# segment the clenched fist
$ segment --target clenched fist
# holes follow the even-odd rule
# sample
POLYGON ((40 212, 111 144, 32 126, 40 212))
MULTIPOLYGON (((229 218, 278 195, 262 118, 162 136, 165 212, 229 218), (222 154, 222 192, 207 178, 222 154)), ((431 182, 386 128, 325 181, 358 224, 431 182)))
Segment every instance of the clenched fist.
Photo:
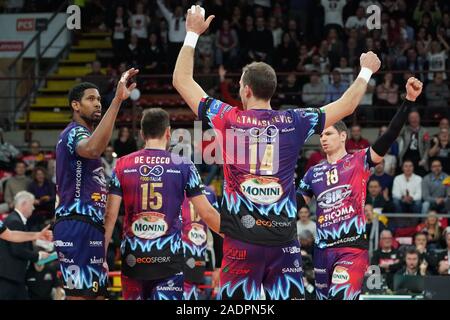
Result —
POLYGON ((416 78, 412 77, 410 77, 407 82, 406 87, 407 94, 406 95, 406 99, 411 101, 415 101, 420 94, 421 94, 423 86, 422 82, 416 78))
POLYGON ((377 55, 371 51, 369 51, 369 52, 361 54, 360 59, 360 64, 361 68, 366 68, 370 69, 374 73, 376 73, 379 69, 381 65, 381 62, 377 55))

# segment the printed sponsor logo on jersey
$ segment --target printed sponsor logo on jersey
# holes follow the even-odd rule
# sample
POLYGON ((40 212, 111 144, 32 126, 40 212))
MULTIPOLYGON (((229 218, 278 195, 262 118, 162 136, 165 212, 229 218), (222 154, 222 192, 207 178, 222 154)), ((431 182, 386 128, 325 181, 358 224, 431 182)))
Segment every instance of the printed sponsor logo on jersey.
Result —
POLYGON ((343 267, 337 266, 336 266, 333 272, 332 277, 332 283, 335 284, 343 284, 349 281, 350 280, 350 276, 347 271, 348 269, 343 267))
POLYGON ((344 216, 355 212, 353 206, 349 206, 351 207, 345 207, 338 209, 337 210, 327 214, 320 215, 317 221, 318 221, 319 224, 324 224, 324 223, 332 221, 336 223, 340 221, 345 220, 344 216), (342 219, 338 219, 341 218, 342 216, 342 219))
POLYGON ((72 259, 64 258, 60 258, 59 260, 61 263, 72 264, 74 263, 74 260, 72 259))
POLYGON ((154 212, 147 212, 145 213, 141 213, 137 215, 131 226, 132 231, 135 236, 148 240, 158 238, 166 234, 168 229, 168 225, 164 219, 165 215, 160 213, 154 212))
POLYGON ((89 244, 90 247, 102 247, 103 245, 103 241, 90 241, 89 244))
POLYGON ((313 172, 316 172, 321 171, 327 168, 327 165, 321 165, 323 166, 315 167, 313 168, 313 172))
POLYGON ((317 178, 318 177, 323 176, 324 172, 316 172, 313 174, 313 178, 317 178))
POLYGON ((241 222, 244 227, 248 229, 252 228, 256 224, 256 220, 250 215, 245 215, 241 217, 241 222))
POLYGON ((131 254, 129 254, 125 259, 128 266, 133 267, 137 265, 138 264, 154 264, 169 263, 171 262, 171 258, 170 256, 158 257, 137 257, 131 254))
POLYGON ((335 207, 340 204, 350 195, 352 191, 351 189, 351 185, 347 184, 347 185, 338 186, 327 190, 321 193, 317 198, 317 202, 320 208, 331 208, 335 207))
POLYGON ((125 260, 128 266, 133 267, 136 265, 136 257, 134 255, 131 254, 127 255, 127 256, 125 260))
POLYGON ((250 200, 255 203, 266 205, 275 203, 281 198, 284 192, 282 186, 278 182, 278 178, 259 177, 254 176, 244 181, 241 185, 241 189, 244 195, 250 200))
POLYGON ((180 170, 170 169, 169 169, 165 172, 168 173, 174 173, 179 174, 182 172, 180 170))
POLYGON ((137 173, 139 171, 136 169, 126 169, 122 172, 125 174, 133 173, 137 173))
POLYGON ((315 283, 315 287, 318 289, 324 289, 328 287, 329 286, 325 283, 315 283))
POLYGON ((228 105, 226 106, 225 106, 221 112, 220 117, 220 119, 223 119, 224 116, 226 112, 227 112, 233 108, 229 105, 228 105))
POLYGON ((227 264, 222 270, 222 272, 231 274, 236 275, 247 275, 252 270, 248 269, 236 269, 230 268, 227 264))
POLYGON ((327 272, 325 268, 321 269, 323 268, 314 268, 314 271, 315 273, 324 274, 327 272))
POLYGON ((54 246, 57 247, 73 247, 73 242, 64 242, 60 240, 56 240, 54 243, 54 246))
POLYGON ((256 220, 256 225, 269 228, 276 227, 286 228, 291 226, 292 224, 292 222, 288 221, 281 221, 265 220, 260 219, 256 220))
POLYGON ((310 182, 314 183, 321 182, 323 181, 323 177, 320 178, 316 179, 315 179, 310 182))
POLYGON ((284 268, 282 268, 282 273, 294 273, 303 272, 303 270, 299 260, 297 258, 294 262, 294 268, 290 267, 284 268))
POLYGON ((232 260, 238 260, 242 261, 247 259, 247 250, 243 249, 231 248, 227 250, 225 254, 225 257, 232 260))
POLYGON ((90 260, 90 264, 103 264, 104 260, 103 258, 96 258, 96 256, 92 257, 90 260))
POLYGON ((194 269, 196 265, 195 259, 191 257, 192 258, 187 259, 185 263, 186 263, 186 264, 190 269, 194 269))
POLYGON ((210 105, 210 106, 208 110, 209 113, 216 114, 218 113, 222 104, 220 100, 214 100, 210 105))
POLYGON ((104 168, 102 167, 98 167, 98 168, 92 171, 92 177, 95 182, 102 187, 106 187, 107 186, 107 182, 104 173, 104 168))
POLYGON ((160 165, 156 165, 158 166, 151 167, 147 165, 143 165, 139 167, 139 172, 141 175, 142 176, 146 177, 150 175, 154 176, 159 177, 164 173, 164 168, 160 165))
POLYGON ((190 231, 188 233, 188 237, 195 245, 200 246, 205 243, 207 239, 207 235, 206 233, 203 225, 195 223, 192 223, 192 227, 190 231))
POLYGON ((300 253, 301 251, 300 247, 294 246, 290 246, 292 247, 288 247, 282 248, 283 253, 287 253, 292 254, 300 253))

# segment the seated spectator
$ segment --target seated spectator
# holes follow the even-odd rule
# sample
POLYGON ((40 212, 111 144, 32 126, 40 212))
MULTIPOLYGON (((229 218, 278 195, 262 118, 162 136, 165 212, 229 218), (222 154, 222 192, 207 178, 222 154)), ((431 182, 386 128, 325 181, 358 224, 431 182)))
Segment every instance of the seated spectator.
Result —
POLYGON ((143 67, 145 73, 153 74, 162 73, 162 67, 164 59, 164 54, 162 49, 158 42, 158 38, 156 33, 151 33, 148 39, 148 42, 143 51, 144 58, 142 62, 143 67))
MULTIPOLYGON (((383 82, 376 87, 376 97, 378 101, 378 104, 388 106, 397 106, 399 102, 399 86, 393 82, 393 75, 390 71, 384 74, 383 82)), ((388 119, 383 119, 386 120, 388 119)))
POLYGON ((101 158, 102 164, 104 169, 105 177, 107 181, 108 184, 112 176, 112 172, 116 165, 117 159, 115 156, 114 152, 114 148, 110 145, 105 149, 103 156, 101 158))
POLYGON ((312 255, 314 246, 314 237, 310 230, 303 230, 299 235, 299 239, 301 250, 301 255, 304 256, 308 255, 312 255))
POLYGON ((431 162, 434 160, 439 160, 442 165, 442 171, 448 174, 450 171, 450 152, 449 133, 449 129, 441 129, 439 132, 438 137, 433 137, 431 142, 431 146, 428 152, 429 157, 431 162))
POLYGON ((89 82, 95 84, 99 89, 99 93, 104 95, 107 91, 109 86, 109 80, 106 76, 101 69, 101 62, 97 60, 91 63, 91 72, 87 74, 83 77, 83 81, 85 82, 89 82))
POLYGON ((320 77, 318 71, 313 71, 310 77, 310 81, 303 86, 302 91, 302 99, 305 105, 309 107, 314 107, 321 106, 325 103, 326 93, 326 86, 320 81, 320 77))
POLYGON ((441 275, 450 275, 450 232, 446 232, 445 234, 446 246, 445 251, 438 255, 437 259, 438 263, 437 268, 438 266, 438 274, 441 275))
POLYGON ((340 72, 335 69, 332 73, 332 84, 327 85, 327 89, 325 101, 326 104, 333 102, 339 99, 342 95, 347 89, 349 85, 348 84, 341 81, 341 76, 340 72))
POLYGON ((369 180, 377 180, 380 184, 383 193, 387 191, 384 191, 387 189, 390 195, 392 193, 392 189, 393 183, 394 178, 390 175, 386 173, 385 174, 384 166, 385 168, 384 160, 382 160, 382 162, 376 165, 374 171, 375 172, 371 175, 369 180))
POLYGON ((202 35, 198 40, 196 47, 196 49, 195 54, 202 59, 205 57, 210 57, 213 61, 215 57, 214 45, 215 47, 215 35, 210 32, 209 27, 202 35))
POLYGON ((411 160, 405 160, 402 167, 403 174, 399 175, 394 178, 392 193, 393 196, 393 200, 396 212, 401 213, 421 213, 422 188, 421 187, 422 179, 421 177, 413 173, 414 169, 414 166, 411 160))
POLYGON ((272 56, 274 48, 273 41, 273 37, 271 32, 265 28, 265 22, 263 17, 258 17, 260 18, 256 18, 255 29, 253 30, 249 45, 249 56, 251 60, 258 61, 262 61, 270 64, 272 60, 272 56))
POLYGON ((4 201, 9 205, 9 209, 14 209, 14 197, 18 192, 27 190, 28 187, 32 180, 25 175, 26 169, 26 164, 22 161, 18 161, 15 166, 15 175, 7 180, 4 191, 4 201))
POLYGON ((427 270, 430 271, 433 269, 435 263, 434 262, 433 256, 430 252, 428 245, 428 236, 427 232, 419 232, 414 235, 413 240, 413 244, 415 248, 419 253, 419 257, 421 261, 426 261, 428 268, 427 270))
POLYGON ((436 159, 431 162, 431 172, 423 178, 422 183, 422 199, 423 197, 422 213, 427 213, 430 209, 435 210, 442 213, 445 213, 445 206, 446 188, 443 184, 444 179, 449 175, 442 171, 442 165, 440 160, 436 159))
POLYGON ((361 126, 356 124, 355 124, 351 126, 350 133, 350 137, 346 142, 346 151, 351 154, 352 154, 362 149, 364 149, 370 147, 370 144, 368 140, 362 137, 361 130, 361 126))
POLYGON ((399 137, 399 159, 401 163, 407 159, 413 162, 416 175, 424 176, 427 172, 427 156, 430 140, 430 136, 427 130, 421 126, 419 113, 416 111, 411 111, 408 117, 408 125, 404 127, 399 137))
POLYGON ((305 167, 305 173, 310 167, 314 166, 319 163, 326 159, 326 156, 321 147, 320 149, 313 152, 311 154, 308 159, 307 163, 305 167))
POLYGON ((446 41, 441 35, 437 35, 437 40, 433 40, 431 43, 431 49, 428 53, 426 57, 428 62, 428 70, 430 71, 428 74, 428 81, 432 81, 436 73, 442 73, 444 81, 447 77, 445 72, 446 68, 446 61, 448 57, 448 52, 450 51, 450 47, 446 41), (441 47, 444 46, 444 49, 441 47))
POLYGON ((213 68, 213 62, 211 56, 204 56, 199 64, 199 68, 198 72, 199 76, 197 82, 209 96, 215 96, 219 86, 219 82, 213 71, 212 66, 213 68))
MULTIPOLYGON (((399 151, 398 141, 394 141, 394 142, 391 146, 388 152, 384 157, 383 159, 384 163, 384 172, 394 177, 397 166, 397 158, 399 151)), ((379 135, 377 136, 380 136, 385 132, 387 131, 387 126, 381 126, 379 131, 379 135)))
POLYGON ((395 273, 399 275, 403 275, 424 276, 429 275, 429 272, 427 271, 428 265, 426 261, 420 259, 420 255, 416 248, 408 248, 405 255, 404 262, 405 266, 395 273))
POLYGON ((230 62, 234 61, 237 55, 238 49, 238 37, 236 31, 233 29, 231 29, 229 20, 226 19, 222 21, 222 25, 220 29, 216 33, 215 43, 216 47, 216 64, 221 65, 229 66, 230 62))
POLYGON ((393 247, 393 233, 387 229, 382 231, 379 238, 380 248, 374 251, 371 260, 371 265, 377 265, 380 267, 382 275, 385 275, 387 283, 390 288, 393 288, 393 274, 397 272, 401 267, 401 256, 399 251, 393 247))
POLYGON ((303 231, 307 230, 312 233, 315 238, 316 234, 316 223, 310 219, 310 211, 308 206, 303 206, 298 210, 297 231, 297 236, 300 237, 300 235, 303 231))
POLYGON ((130 132, 128 128, 124 126, 119 129, 118 138, 114 141, 113 146, 118 158, 131 153, 137 151, 137 145, 135 140, 132 136, 131 138, 130 132))
POLYGON ((356 28, 354 29, 364 28, 366 27, 366 23, 365 12, 363 7, 358 7, 356 11, 355 15, 348 17, 345 24, 345 28, 347 29, 351 29, 356 28))
MULTIPOLYGON (((378 235, 372 234, 372 228, 375 220, 376 222, 378 219, 378 234, 386 228, 387 219, 386 217, 375 212, 373 206, 370 204, 365 204, 364 209, 364 211, 366 219, 366 234, 370 242, 371 241, 378 237, 378 235)), ((376 232, 374 231, 373 231, 374 234, 376 232)))
POLYGON ((3 130, 4 129, 0 128, 0 170, 11 171, 13 171, 15 163, 20 157, 21 156, 21 152, 15 147, 11 144, 5 141, 3 134, 3 130))
POLYGON ((34 205, 35 208, 29 222, 29 226, 40 230, 45 221, 54 217, 55 204, 56 196, 55 190, 55 186, 52 182, 47 179, 47 172, 44 168, 36 167, 33 171, 32 180, 27 189, 31 193, 35 196, 34 205))
MULTIPOLYGON (((446 117, 442 118, 439 122, 439 133, 440 131, 440 130, 445 129, 449 130, 450 128, 450 124, 448 118, 444 118, 446 117)), ((438 137, 438 134, 436 134, 435 137, 438 137)))
POLYGON ((278 91, 278 97, 280 100, 280 104, 284 105, 288 105, 291 109, 293 105, 300 105, 300 85, 298 81, 297 82, 297 77, 295 72, 290 72, 285 79, 279 86, 278 91))
POLYGON ((437 72, 434 77, 433 82, 428 83, 425 90, 426 96, 426 101, 427 105, 425 109, 425 118, 428 120, 433 120, 433 115, 436 113, 440 114, 444 116, 448 116, 448 104, 450 97, 450 91, 448 85, 444 81, 442 72, 437 72))
POLYGON ((126 56, 127 60, 127 64, 135 68, 139 68, 141 66, 142 58, 142 51, 139 45, 138 38, 135 34, 130 37, 130 41, 127 47, 126 56))
POLYGON ((352 84, 354 79, 354 72, 353 68, 348 65, 348 59, 345 57, 341 57, 339 61, 339 67, 334 68, 340 73, 342 78, 342 82, 347 84, 348 85, 352 84))
POLYGON ((33 140, 30 145, 30 153, 24 156, 22 159, 25 163, 27 166, 27 171, 31 172, 36 167, 40 167, 47 168, 48 166, 48 160, 53 159, 53 155, 51 154, 47 154, 42 151, 41 148, 40 142, 36 140, 33 140))
POLYGON ((427 238, 427 247, 431 249, 436 249, 439 245, 442 235, 442 229, 439 222, 438 217, 435 211, 430 211, 425 221, 417 226, 416 231, 420 234, 426 234, 427 238))
POLYGON ((393 208, 390 199, 389 194, 389 190, 387 189, 382 190, 381 186, 378 180, 373 179, 369 181, 368 186, 368 191, 366 199, 366 204, 370 204, 375 209, 379 212, 392 212, 393 208))
POLYGON ((277 48, 276 56, 277 60, 276 62, 277 66, 280 71, 290 71, 294 69, 296 65, 297 61, 297 49, 295 43, 292 39, 289 33, 285 32, 282 37, 282 42, 277 48))

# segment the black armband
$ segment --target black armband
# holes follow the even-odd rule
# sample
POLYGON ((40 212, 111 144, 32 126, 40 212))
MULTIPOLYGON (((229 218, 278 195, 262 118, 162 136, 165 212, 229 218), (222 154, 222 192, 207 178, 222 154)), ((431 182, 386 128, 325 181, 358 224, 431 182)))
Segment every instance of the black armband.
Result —
POLYGON ((372 149, 380 156, 384 156, 388 151, 399 135, 402 128, 407 120, 410 111, 414 104, 414 102, 405 99, 400 107, 400 108, 391 121, 386 132, 380 136, 372 146, 372 149))

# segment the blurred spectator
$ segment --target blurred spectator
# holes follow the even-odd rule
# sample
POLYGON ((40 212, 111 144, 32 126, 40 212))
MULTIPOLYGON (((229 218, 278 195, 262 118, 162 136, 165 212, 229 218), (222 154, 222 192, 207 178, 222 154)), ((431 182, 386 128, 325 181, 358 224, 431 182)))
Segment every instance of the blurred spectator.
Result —
POLYGON ((126 56, 125 57, 127 46, 127 41, 126 41, 128 29, 128 21, 127 14, 123 6, 118 5, 116 9, 115 15, 110 24, 110 28, 112 29, 112 38, 111 36, 112 41, 113 51, 115 59, 115 65, 125 60, 126 56))
POLYGON ((405 17, 401 17, 399 20, 399 25, 401 34, 404 40, 410 43, 411 43, 414 41, 415 31, 413 27, 409 25, 405 17))
POLYGON ((431 34, 430 34, 426 28, 422 27, 419 27, 416 39, 416 47, 418 55, 427 59, 427 56, 430 49, 432 38, 431 34))
POLYGON ((6 181, 6 185, 4 191, 4 201, 8 204, 10 209, 12 209, 14 205, 14 198, 17 193, 21 191, 27 190, 28 187, 32 180, 25 175, 26 169, 26 164, 22 161, 18 161, 15 166, 15 176, 11 177, 6 181))
POLYGON ((439 245, 442 235, 442 229, 439 223, 438 217, 435 211, 430 211, 425 221, 416 227, 416 231, 420 234, 425 234, 427 238, 427 248, 432 249, 436 249, 439 245))
POLYGON ((117 159, 115 156, 114 149, 110 144, 105 150, 103 155, 101 158, 102 164, 104 169, 105 177, 108 183, 109 183, 110 180, 112 176, 112 172, 116 165, 117 159))
MULTIPOLYGON (((450 124, 448 118, 445 118, 445 117, 441 119, 439 123, 439 130, 443 129, 447 129, 448 131, 450 128, 450 124)), ((436 134, 435 137, 438 137, 438 134, 436 134)))
MULTIPOLYGON (((348 65, 348 59, 345 57, 341 57, 339 61, 339 67, 334 68, 341 74, 342 82, 343 83, 347 83, 345 84, 350 85, 352 84, 354 79, 354 74, 353 76, 354 71, 353 68, 348 65)), ((363 104, 363 102, 360 103, 363 104)))
POLYGON ((214 48, 216 40, 215 38, 215 34, 212 34, 208 28, 202 35, 198 40, 196 47, 195 53, 200 59, 201 60, 207 57, 214 61, 215 57, 215 53, 214 48))
POLYGON ((429 275, 428 270, 427 272, 428 265, 425 260, 421 261, 419 257, 419 252, 414 248, 409 248, 406 252, 405 256, 404 261, 405 266, 396 272, 396 274, 403 275, 424 276, 429 275))
POLYGON ((426 262, 427 266, 429 266, 428 270, 431 270, 433 265, 433 258, 432 254, 429 253, 428 246, 428 236, 427 232, 417 232, 416 234, 415 232, 413 239, 413 243, 415 248, 419 253, 419 259, 422 261, 426 262))
POLYGON ((278 91, 278 97, 282 105, 287 105, 290 109, 294 104, 294 106, 300 104, 300 85, 298 81, 297 82, 297 77, 295 72, 290 72, 285 79, 279 86, 278 91))
POLYGON ((350 137, 346 142, 346 149, 348 153, 352 154, 362 149, 364 149, 370 147, 370 144, 368 140, 362 137, 360 125, 356 124, 355 124, 351 126, 350 131, 350 137))
POLYGON ((428 68, 429 71, 428 76, 428 80, 433 80, 434 75, 438 72, 442 72, 443 78, 445 81, 447 78, 445 71, 446 69, 446 62, 450 48, 448 44, 442 36, 438 35, 437 38, 439 40, 433 40, 431 43, 431 51, 427 54, 428 68), (444 46, 445 50, 442 50, 442 46, 444 46))
POLYGON ((21 156, 21 152, 15 147, 11 144, 5 141, 3 134, 3 130, 4 129, 0 128, 0 170, 11 171, 13 170, 16 160, 21 156))
POLYGON ((282 37, 282 43, 278 46, 276 55, 277 59, 276 63, 280 71, 292 71, 295 67, 297 60, 296 46, 289 33, 284 33, 282 37))
MULTIPOLYGON (((25 284, 25 277, 27 268, 30 262, 36 262, 49 256, 45 251, 33 251, 32 242, 14 243, 8 242, 4 240, 0 240, 0 272, 0 300, 27 300, 28 296, 25 284)), ((27 220, 31 215, 33 211, 34 196, 28 192, 22 191, 15 196, 14 201, 14 212, 8 215, 4 222, 6 227, 11 230, 24 231, 28 231, 27 220)))
POLYGON ((366 203, 364 206, 364 212, 366 220, 366 234, 368 239, 374 244, 375 244, 375 239, 380 235, 375 235, 375 230, 373 226, 375 220, 378 225, 378 233, 382 232, 386 227, 387 219, 385 216, 378 214, 380 213, 374 212, 374 207, 370 204, 366 203))
POLYGON ((332 75, 332 84, 328 84, 325 102, 327 104, 335 101, 338 100, 347 89, 348 88, 348 84, 341 81, 341 75, 339 71, 335 70, 333 70, 332 75))
MULTIPOLYGON (((388 174, 392 176, 396 174, 395 173, 397 166, 397 158, 399 151, 399 146, 397 141, 394 141, 394 142, 391 146, 388 152, 384 157, 383 159, 384 163, 384 171, 388 174)), ((387 126, 381 126, 379 130, 379 132, 378 137, 382 135, 383 133, 387 131, 387 126)))
POLYGON ((427 213, 430 209, 435 210, 439 212, 445 213, 445 206, 446 188, 443 184, 444 179, 449 175, 442 171, 442 165, 440 160, 436 159, 431 162, 431 172, 423 178, 422 183, 422 196, 423 198, 422 213, 427 213))
POLYGON ((34 195, 35 199, 34 204, 35 209, 31 218, 30 217, 29 226, 35 228, 36 230, 40 230, 45 220, 53 218, 54 214, 55 206, 56 195, 55 190, 55 186, 52 182, 48 180, 47 175, 47 171, 43 168, 37 167, 33 170, 32 179, 33 179, 29 185, 27 190, 34 195))
POLYGON ((439 113, 442 115, 448 116, 448 104, 450 97, 450 91, 447 84, 443 82, 443 72, 436 72, 432 83, 431 81, 426 87, 425 94, 426 92, 426 99, 427 105, 425 109, 425 118, 432 121, 434 113, 439 113))
POLYGON ((151 74, 157 74, 162 72, 162 65, 164 61, 164 54, 162 49, 158 42, 158 37, 156 33, 151 33, 149 36, 148 42, 145 47, 143 51, 144 58, 143 62, 144 72, 151 74))
POLYGON ((401 163, 408 159, 413 163, 415 169, 415 173, 421 176, 425 175, 427 171, 427 153, 429 148, 430 138, 428 131, 420 125, 420 114, 416 111, 412 111, 408 116, 408 125, 404 127, 399 137, 399 159, 401 163))
MULTIPOLYGON (((387 106, 397 106, 399 101, 399 88, 397 84, 393 82, 393 74, 390 72, 386 72, 383 79, 383 82, 376 87, 376 96, 379 104, 387 106)), ((382 120, 387 120, 386 118, 382 120)))
POLYGON ((441 12, 440 10, 438 1, 427 1, 419 0, 417 3, 416 7, 413 14, 413 18, 416 24, 419 25, 423 23, 423 19, 425 15, 429 15, 430 16, 432 20, 434 25, 438 24, 440 22, 441 18, 441 12))
POLYGON ((106 93, 108 88, 108 80, 105 76, 105 75, 101 69, 101 62, 97 60, 91 63, 91 72, 87 74, 83 77, 83 81, 88 82, 90 82, 98 86, 100 92, 98 93, 102 94, 106 93))
POLYGON ((57 273, 58 266, 54 264, 49 264, 39 265, 36 263, 32 263, 28 269, 26 275, 26 283, 28 294, 29 300, 62 300, 65 295, 61 282, 58 278, 57 273))
POLYGON ((240 99, 237 99, 231 96, 229 89, 229 83, 227 79, 225 78, 227 71, 221 64, 218 69, 219 76, 220 82, 220 90, 222 97, 226 103, 227 103, 232 106, 236 106, 241 109, 242 109, 242 103, 240 99))
POLYGON ((262 61, 271 64, 272 60, 272 56, 274 48, 273 41, 273 37, 271 32, 265 28, 265 23, 264 18, 260 17, 256 19, 255 28, 252 34, 249 45, 249 57, 253 60, 258 61, 262 61))
POLYGON ((35 140, 33 140, 30 145, 30 150, 29 154, 25 155, 22 159, 25 163, 27 167, 27 171, 32 171, 36 166, 47 168, 48 164, 48 160, 52 159, 52 155, 48 155, 44 153, 41 149, 41 146, 39 141, 35 140))
POLYGON ((311 256, 313 252, 314 244, 314 237, 311 231, 309 230, 303 230, 299 235, 299 239, 301 251, 302 256, 309 255, 311 256))
POLYGON ((369 204, 373 206, 373 208, 380 212, 392 212, 392 207, 391 202, 389 196, 389 189, 385 189, 383 192, 379 182, 375 179, 369 181, 368 186, 368 191, 366 199, 366 204, 369 204))
POLYGON ((321 147, 320 149, 313 152, 309 157, 307 163, 305 167, 305 172, 311 167, 317 164, 326 159, 326 156, 321 147))
POLYGON ((441 275, 450 275, 450 232, 446 232, 445 234, 446 246, 445 251, 438 255, 437 259, 438 263, 438 274, 441 275))
POLYGON ((231 29, 229 20, 223 20, 221 28, 216 32, 215 42, 216 50, 216 64, 220 65, 224 64, 227 68, 236 58, 238 50, 238 37, 236 31, 233 29, 231 29))
POLYGON ((343 9, 346 3, 346 0, 321 0, 321 4, 324 8, 325 19, 324 24, 327 27, 338 27, 342 29, 344 27, 343 18, 343 9))
POLYGON ((381 269, 381 273, 386 276, 387 283, 390 288, 394 287, 393 286, 393 274, 397 272, 401 267, 401 262, 400 260, 401 256, 399 251, 393 247, 393 236, 390 230, 386 229, 381 232, 379 241, 380 245, 380 248, 374 251, 371 260, 371 265, 378 265, 381 269))
POLYGON ((213 62, 211 56, 205 56, 203 59, 197 74, 202 75, 198 77, 197 82, 209 96, 215 96, 219 86, 219 82, 213 71, 212 66, 213 68, 213 62))
POLYGON ((384 167, 385 167, 384 160, 382 160, 382 162, 376 165, 373 174, 371 175, 369 180, 377 180, 379 183, 384 193, 386 189, 391 193, 392 191, 392 187, 394 178, 390 175, 385 172, 384 167))
POLYGON ((317 71, 313 71, 310 76, 310 82, 306 83, 302 89, 302 99, 305 105, 309 106, 307 107, 321 106, 325 103, 325 99, 326 87, 320 80, 319 75, 317 71))
POLYGON ((144 44, 148 36, 148 28, 150 24, 150 19, 148 15, 145 11, 144 4, 141 2, 137 2, 135 8, 135 13, 132 14, 129 19, 128 24, 131 29, 131 36, 136 36, 140 44, 144 44))
POLYGON ((162 0, 157 0, 157 4, 166 21, 168 25, 168 59, 169 71, 173 70, 178 55, 181 48, 183 44, 186 33, 184 12, 183 11, 183 7, 180 5, 176 5, 174 13, 173 13, 167 9, 162 0))
POLYGON ((365 12, 363 7, 358 7, 356 11, 355 15, 348 17, 345 24, 345 28, 347 29, 351 29, 355 28, 357 29, 366 27, 366 23, 365 12))
POLYGON ((392 192, 394 205, 397 213, 420 213, 421 211, 422 190, 421 186, 422 178, 414 173, 414 164, 409 160, 405 160, 402 166, 403 174, 396 176, 394 179, 392 192))
POLYGON ((131 135, 129 130, 128 127, 124 126, 119 129, 118 138, 114 141, 113 146, 114 150, 116 153, 118 158, 131 153, 137 151, 137 144, 135 140, 131 135))
POLYGON ((441 129, 439 132, 438 137, 433 137, 431 144, 431 148, 429 149, 428 154, 431 162, 436 159, 440 161, 443 166, 443 171, 448 174, 450 171, 450 156, 449 131, 448 129, 441 129))
POLYGON ((298 211, 297 230, 297 236, 300 237, 301 233, 307 230, 312 233, 312 234, 315 238, 316 234, 316 223, 310 219, 310 211, 308 206, 301 206, 298 211))
POLYGON ((282 40, 283 30, 279 24, 278 25, 278 20, 274 17, 273 16, 269 18, 268 30, 269 29, 272 33, 272 34, 274 42, 274 48, 276 48, 280 45, 282 40))
POLYGON ((8 13, 17 13, 21 12, 24 7, 25 3, 25 0, 6 0, 4 6, 5 4, 5 11, 8 13))
POLYGON ((130 36, 130 41, 127 47, 126 56, 128 65, 129 65, 135 68, 140 68, 140 67, 142 60, 142 51, 139 45, 138 37, 135 35, 130 36))

